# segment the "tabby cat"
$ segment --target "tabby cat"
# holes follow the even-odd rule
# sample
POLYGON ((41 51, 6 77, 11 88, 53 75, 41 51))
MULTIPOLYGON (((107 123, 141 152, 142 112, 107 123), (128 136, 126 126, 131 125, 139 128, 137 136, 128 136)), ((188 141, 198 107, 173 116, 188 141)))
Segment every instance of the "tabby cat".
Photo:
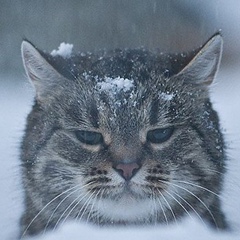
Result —
POLYGON ((68 220, 88 222, 98 225, 113 226, 167 224, 177 222, 184 216, 195 216, 205 225, 211 225, 217 229, 226 229, 227 225, 221 206, 219 194, 221 193, 226 158, 224 141, 219 126, 219 120, 209 98, 209 89, 219 67, 222 51, 222 37, 217 33, 199 49, 183 54, 164 54, 143 49, 130 49, 73 54, 67 57, 57 54, 53 56, 38 49, 27 40, 22 42, 22 57, 27 75, 35 89, 35 102, 27 121, 27 126, 21 148, 22 176, 25 195, 25 210, 21 220, 22 236, 38 234, 49 229, 55 229, 68 220))

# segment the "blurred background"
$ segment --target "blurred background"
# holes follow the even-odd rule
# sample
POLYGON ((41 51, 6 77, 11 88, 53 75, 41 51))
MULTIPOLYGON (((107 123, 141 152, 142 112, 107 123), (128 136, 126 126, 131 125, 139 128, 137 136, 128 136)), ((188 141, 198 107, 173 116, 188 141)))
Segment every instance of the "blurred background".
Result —
POLYGON ((131 48, 143 46, 151 49, 158 48, 165 52, 177 52, 198 47, 217 31, 221 29, 225 40, 224 55, 223 60, 234 62, 235 55, 239 55, 237 51, 240 47, 240 42, 237 37, 240 35, 239 20, 239 0, 200 0, 196 1, 188 0, 98 0, 61 0, 55 1, 43 0, 39 1, 23 0, 10 0, 6 1, 0 0, 0 73, 17 73, 23 71, 20 55, 20 45, 23 38, 27 38, 40 48, 49 51, 57 48, 62 41, 73 43, 75 51, 92 51, 101 48, 109 49, 126 47, 131 48))
MULTIPOLYGON (((40 48, 49 52, 58 47, 61 42, 66 42, 74 44, 74 52, 83 51, 92 51, 100 49, 127 48, 145 47, 151 49, 157 48, 164 52, 179 52, 197 48, 216 32, 221 29, 224 40, 224 52, 221 67, 216 85, 212 88, 212 97, 215 107, 219 112, 222 125, 227 141, 229 161, 227 163, 227 172, 223 195, 224 209, 230 222, 234 229, 240 229, 240 217, 239 213, 240 205, 240 177, 239 173, 240 167, 240 130, 239 126, 240 112, 240 82, 239 78, 240 72, 240 40, 240 0, 110 0, 43 0, 39 1, 23 0, 0 0, 0 154, 0 240, 17 239, 19 220, 22 210, 22 190, 19 169, 19 147, 27 115, 31 108, 34 92, 26 80, 21 59, 20 47, 23 38, 27 38, 40 48)), ((195 239, 195 232, 188 234, 190 239, 195 239)), ((185 239, 178 233, 173 239, 185 239)), ((230 236, 225 239, 232 239, 230 236)))

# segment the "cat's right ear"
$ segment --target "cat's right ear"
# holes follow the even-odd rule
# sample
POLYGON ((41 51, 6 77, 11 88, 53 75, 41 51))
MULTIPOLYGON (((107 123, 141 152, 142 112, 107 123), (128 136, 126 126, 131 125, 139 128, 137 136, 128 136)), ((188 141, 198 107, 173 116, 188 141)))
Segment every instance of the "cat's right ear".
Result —
POLYGON ((43 102, 47 97, 51 95, 50 93, 61 79, 63 78, 62 75, 57 72, 46 60, 34 46, 29 42, 25 40, 22 43, 21 48, 22 58, 25 70, 28 77, 30 81, 33 85, 36 91, 36 99, 41 102, 43 102))

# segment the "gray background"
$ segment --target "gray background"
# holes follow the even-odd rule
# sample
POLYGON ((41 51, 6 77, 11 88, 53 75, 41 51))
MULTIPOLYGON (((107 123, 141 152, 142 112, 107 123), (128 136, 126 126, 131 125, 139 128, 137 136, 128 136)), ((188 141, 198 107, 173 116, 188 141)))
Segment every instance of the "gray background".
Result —
POLYGON ((74 51, 93 51, 100 48, 104 48, 109 49, 126 47, 131 48, 143 46, 150 48, 159 48, 163 51, 178 52, 184 50, 188 50, 200 46, 215 32, 222 29, 225 40, 224 62, 231 64, 237 60, 235 58, 236 48, 240 46, 236 37, 239 32, 238 24, 234 16, 235 9, 234 4, 238 0, 223 1, 225 0, 200 0, 196 1, 190 0, 80 0, 70 0, 66 1, 62 0, 55 1, 47 0, 36 1, 26 0, 21 1, 17 0, 10 0, 8 1, 0 0, 0 73, 5 74, 17 74, 23 71, 20 54, 20 47, 22 39, 27 38, 40 48, 49 51, 58 47, 60 43, 64 41, 74 44, 74 51))

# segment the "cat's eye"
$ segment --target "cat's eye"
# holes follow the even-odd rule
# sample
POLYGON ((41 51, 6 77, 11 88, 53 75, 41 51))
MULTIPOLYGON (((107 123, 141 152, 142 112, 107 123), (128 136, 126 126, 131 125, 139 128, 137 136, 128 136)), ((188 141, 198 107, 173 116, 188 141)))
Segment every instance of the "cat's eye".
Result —
POLYGON ((95 145, 102 144, 103 142, 103 137, 101 133, 97 132, 90 131, 78 130, 79 131, 75 131, 75 136, 76 134, 77 139, 83 143, 90 145, 95 145))
POLYGON ((155 129, 148 131, 146 139, 150 142, 153 143, 157 144, 162 143, 166 141, 172 136, 174 129, 174 127, 169 127, 167 128, 161 128, 155 129))

